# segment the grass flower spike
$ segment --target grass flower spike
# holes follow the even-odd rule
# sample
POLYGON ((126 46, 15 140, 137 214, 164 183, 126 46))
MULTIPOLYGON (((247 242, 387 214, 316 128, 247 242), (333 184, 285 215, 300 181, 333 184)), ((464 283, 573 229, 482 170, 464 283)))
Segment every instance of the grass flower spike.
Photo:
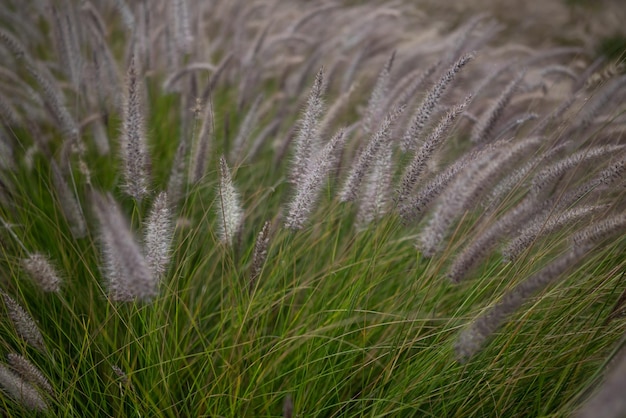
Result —
POLYGON ((16 401, 23 405, 27 409, 31 411, 46 411, 48 408, 46 403, 39 393, 31 385, 11 371, 4 365, 0 364, 0 385, 7 394, 16 401))
POLYGON ((27 383, 36 388, 40 388, 52 397, 55 397, 55 393, 53 388, 49 381, 42 373, 39 369, 23 356, 13 353, 8 353, 7 359, 11 367, 15 372, 19 376, 27 383))
POLYGON ((332 166, 335 157, 343 144, 345 136, 345 132, 341 129, 323 148, 312 162, 308 170, 296 190, 296 194, 289 206, 286 219, 286 227, 292 229, 301 229, 313 210, 317 199, 323 185, 323 181, 329 170, 332 166))
POLYGON ((297 185, 303 181, 306 172, 308 171, 312 156, 318 145, 318 127, 323 110, 324 74, 324 70, 322 67, 317 74, 313 86, 309 95, 305 109, 298 124, 298 132, 295 141, 294 159, 292 163, 291 174, 292 181, 297 185))
POLYGON ((59 292, 62 281, 59 274, 54 266, 53 266, 48 257, 41 253, 34 253, 22 260, 22 266, 40 288, 46 292, 59 292))
POLYGON ((228 166, 225 157, 221 156, 219 161, 220 177, 218 192, 218 214, 220 229, 220 238, 223 243, 232 246, 234 238, 242 224, 243 218, 243 211, 240 205, 239 195, 233 183, 232 177, 228 166))
POLYGON ((132 56, 127 75, 127 93, 125 99, 123 125, 123 130, 120 142, 124 166, 125 189, 128 195, 139 201, 149 192, 147 142, 145 130, 144 104, 142 81, 138 72, 136 58, 132 56))
MULTIPOLYGON (((103 270, 109 297, 112 301, 129 302, 139 300, 149 300, 156 296, 158 282, 134 237, 118 205, 111 196, 94 193, 93 200, 95 213, 100 225, 100 243, 104 265, 103 270)), ((155 264, 158 260, 152 260, 155 264)))
POLYGON ((2 297, 7 310, 8 316, 13 324, 18 336, 31 346, 43 353, 47 351, 41 332, 33 319, 15 300, 2 291, 2 297))
POLYGON ((169 263, 171 255, 171 248, 173 229, 171 218, 170 208, 166 192, 161 192, 156 197, 153 203, 145 225, 144 242, 146 261, 153 275, 160 279, 166 273, 169 263))

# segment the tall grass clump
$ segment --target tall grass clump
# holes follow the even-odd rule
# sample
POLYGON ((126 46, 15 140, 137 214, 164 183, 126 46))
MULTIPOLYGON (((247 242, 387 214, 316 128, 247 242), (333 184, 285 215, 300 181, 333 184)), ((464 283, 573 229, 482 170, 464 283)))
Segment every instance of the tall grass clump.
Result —
POLYGON ((104 0, 27 2, 7 0, 0 7, 0 292, 5 319, 0 326, 0 348, 7 360, 0 364, 0 409, 7 416, 209 416, 214 417, 489 416, 622 416, 626 411, 618 388, 625 380, 622 348, 626 332, 626 202, 625 75, 611 74, 598 84, 593 52, 579 46, 523 47, 500 36, 497 23, 484 15, 474 17, 450 32, 437 25, 418 26, 410 5, 400 2, 298 2, 275 0, 191 2, 104 0))

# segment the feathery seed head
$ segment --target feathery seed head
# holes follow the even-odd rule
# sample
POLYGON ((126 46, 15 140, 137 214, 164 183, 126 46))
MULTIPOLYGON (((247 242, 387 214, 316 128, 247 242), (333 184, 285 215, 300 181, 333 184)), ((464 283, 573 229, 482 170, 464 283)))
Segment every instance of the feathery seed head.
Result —
POLYGON ((45 292, 58 292, 62 281, 56 269, 52 264, 47 256, 41 253, 34 253, 20 262, 23 268, 31 277, 36 284, 45 292))
POLYGON ((136 57, 132 56, 127 75, 127 88, 124 107, 123 124, 123 132, 120 140, 121 144, 122 157, 124 165, 124 177, 126 194, 139 201, 148 194, 148 176, 147 172, 148 162, 147 143, 145 131, 144 105, 143 100, 142 82, 138 78, 138 72, 136 66, 136 57))
POLYGON ((220 179, 218 193, 219 200, 218 213, 221 241, 225 244, 232 246, 234 238, 242 224, 243 218, 243 211, 240 204, 239 195, 234 186, 229 168, 226 161, 225 157, 221 156, 219 161, 220 167, 220 179))
POLYGON ((521 71, 505 88, 497 99, 474 126, 471 135, 471 140, 476 143, 485 141, 489 138, 491 133, 504 110, 509 103, 523 79, 525 75, 525 71, 521 71))
POLYGON ((0 385, 5 392, 12 398, 26 408, 30 410, 39 411, 47 411, 47 404, 35 388, 34 388, 23 379, 13 373, 9 368, 2 364, 0 364, 0 385))
POLYGON ((103 272, 106 279, 109 297, 112 301, 128 302, 138 300, 148 301, 157 295, 158 280, 152 272, 139 246, 136 242, 119 207, 110 195, 104 196, 94 192, 93 197, 94 209, 100 225, 100 235, 101 249, 104 261, 103 272))
POLYGON ((286 219, 285 226, 290 229, 301 229, 314 209, 315 204, 318 198, 323 185, 323 180, 331 168, 338 152, 345 140, 345 132, 342 128, 320 151, 309 167, 302 180, 296 189, 296 195, 289 205, 288 213, 286 219))
POLYGON ((575 418, 594 418, 598 417, 613 418, 622 417, 626 415, 626 401, 623 395, 626 384, 626 355, 623 349, 618 354, 617 361, 612 366, 607 368, 607 376, 604 382, 599 389, 584 405, 577 413, 572 416, 575 418))
POLYGON ((291 181, 297 185, 302 181, 310 165, 312 156, 317 149, 319 138, 319 128, 320 118, 324 109, 323 97, 324 87, 324 70, 322 67, 317 74, 312 88, 308 98, 306 107, 298 123, 298 131, 295 140, 294 160, 292 164, 291 173, 291 181))
POLYGON ((392 144, 388 142, 383 144, 378 156, 373 163, 373 167, 366 177, 363 192, 359 198, 359 202, 357 216, 357 224, 360 228, 364 228, 370 223, 382 217, 387 211, 391 198, 393 170, 393 151, 392 144))
POLYGON ((541 170, 533 179, 531 189, 533 193, 538 194, 546 189, 554 183, 557 179, 568 171, 586 162, 592 161, 596 159, 604 157, 609 154, 620 152, 624 149, 624 146, 608 146, 599 146, 591 148, 587 148, 565 157, 541 170))
POLYGON ((174 9, 172 15, 173 15, 175 31, 175 37, 177 45, 183 52, 187 53, 191 52, 193 46, 194 38, 191 32, 189 20, 189 12, 187 2, 186 0, 173 0, 171 4, 174 9))
POLYGON ((564 212, 553 215, 550 210, 544 215, 538 216, 527 225, 514 239, 510 241, 502 252, 504 260, 509 261, 513 261, 525 250, 532 245, 534 241, 543 236, 547 236, 554 231, 564 226, 587 218, 603 209, 607 209, 608 205, 594 205, 590 206, 574 207, 564 212))
POLYGON ((432 155, 446 138, 445 135, 457 119, 465 110, 471 101, 472 96, 470 94, 463 102, 455 106, 444 115, 437 126, 433 130, 413 158, 411 162, 407 167, 401 181, 398 193, 398 200, 402 201, 407 198, 414 187, 432 155))
POLYGON ((420 248, 425 256, 433 256, 439 249, 440 245, 443 241, 449 227, 462 213, 473 205, 485 190, 489 188, 500 176, 503 170, 515 159, 520 157, 530 149, 537 146, 541 141, 537 138, 531 137, 512 144, 505 142, 494 147, 492 152, 487 152, 473 162, 469 164, 463 176, 459 176, 441 197, 441 201, 431 220, 423 230, 420 236, 420 248))
POLYGON ((5 30, 0 28, 0 42, 18 59, 29 58, 29 55, 27 54, 25 46, 15 36, 9 32, 5 30))
POLYGON ((68 78, 76 88, 78 87, 81 78, 82 62, 82 57, 80 53, 80 46, 76 31, 77 31, 76 25, 74 19, 70 18, 66 10, 60 11, 57 7, 52 4, 50 8, 52 20, 52 31, 57 44, 57 48, 59 53, 61 62, 64 64, 62 70, 66 72, 68 78))
POLYGON ((427 94, 416 110, 402 139, 402 146, 403 150, 412 150, 418 142, 419 137, 422 133, 425 127, 429 121, 434 110, 448 87, 462 68, 474 58, 474 53, 469 53, 464 55, 451 66, 446 71, 427 94))
POLYGON ((626 214, 618 214, 600 220, 593 223, 575 234, 571 238, 571 242, 574 247, 582 247, 593 246, 610 236, 614 235, 623 231, 626 229, 626 214))
POLYGON ((153 275, 159 279, 166 273, 170 258, 171 246, 173 230, 171 215, 166 192, 162 192, 157 195, 154 201, 146 222, 144 240, 146 261, 153 275))
POLYGON ((461 158, 437 175, 419 190, 416 196, 409 199, 405 203, 400 202, 399 211, 404 222, 407 223, 413 220, 426 210, 429 206, 454 179, 457 174, 467 165, 467 158, 461 158))
POLYGON ((115 6, 120 14, 125 27, 128 32, 132 32, 135 28, 135 17, 131 9, 128 5, 125 0, 114 0, 115 6))
POLYGON ((117 377, 120 383, 131 390, 134 390, 134 387, 128 374, 121 369, 121 368, 116 365, 112 365, 111 368, 117 377))
MULTIPOLYGON (((214 132, 214 119, 213 106, 210 99, 206 104, 201 126, 199 131, 193 138, 194 141, 191 156, 191 163, 189 169, 189 176, 188 180, 193 184, 198 184, 205 174, 209 158, 209 154, 212 136, 214 132)), ((199 106, 196 115, 196 119, 199 119, 200 109, 199 106)))
POLYGON ((26 69, 36 82, 40 89, 39 93, 47 105, 47 109, 58 123, 64 135, 68 137, 70 141, 74 141, 78 140, 79 133, 79 129, 74 117, 70 114, 65 102, 65 99, 56 80, 52 79, 52 76, 34 63, 27 63, 26 69))
POLYGON ((367 108, 365 112, 364 121, 364 130, 366 134, 370 134, 377 122, 377 120, 384 109, 383 104, 386 98, 388 91, 392 66, 397 52, 394 50, 387 61, 379 74, 375 85, 372 91, 367 108))
POLYGON ((181 138, 176 151, 170 172, 167 189, 168 200, 173 208, 174 210, 183 197, 184 193, 186 175, 188 146, 187 141, 183 138, 181 138))
POLYGON ((531 216, 549 206, 549 201, 543 205, 539 205, 535 198, 526 198, 519 204, 493 223, 485 230, 480 233, 457 255, 448 271, 447 275, 451 281, 457 283, 466 278, 471 269, 484 260, 489 253, 497 244, 501 238, 515 228, 528 220, 531 216))
POLYGON ((55 393, 49 381, 38 368, 23 356, 13 353, 9 353, 7 356, 8 361, 12 369, 23 379, 34 387, 38 387, 48 393, 51 397, 55 398, 55 393))
POLYGON ((264 97, 264 94, 259 94, 254 101, 240 125, 238 133, 233 141, 233 145, 230 154, 230 160, 234 162, 243 160, 245 156, 243 153, 247 144, 249 138, 259 119, 259 109, 264 97))
POLYGON ((573 248, 538 272, 525 280, 506 293, 499 302, 478 317, 464 330, 460 334, 455 345, 455 349, 459 362, 465 362, 482 348, 486 341, 505 321, 515 311, 535 293, 557 279, 566 271, 580 261, 585 250, 578 248, 573 248))
POLYGON ((249 283, 248 284, 250 290, 254 289, 256 282, 259 277, 267 256, 270 236, 269 237, 271 223, 270 221, 266 221, 263 226, 257 237, 253 253, 252 262, 250 269, 249 283))
POLYGON ((47 352, 43 337, 37 325, 31 316, 12 298, 6 293, 2 292, 2 296, 7 310, 8 315, 12 322, 19 337, 36 349, 43 353, 47 352))
POLYGON ((358 195, 361 184, 372 162, 376 157, 382 145, 390 140, 391 128, 394 123, 404 111, 405 106, 401 106, 388 113, 373 136, 370 139, 366 147, 361 153, 355 163, 353 164, 340 194, 340 201, 345 202, 354 201, 358 195))

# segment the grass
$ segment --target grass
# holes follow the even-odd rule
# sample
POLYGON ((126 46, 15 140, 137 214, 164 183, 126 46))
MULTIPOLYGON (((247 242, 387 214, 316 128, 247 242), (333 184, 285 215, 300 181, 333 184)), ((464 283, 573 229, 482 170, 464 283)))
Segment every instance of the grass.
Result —
MULTIPOLYGON (((244 223, 232 246, 221 242, 219 231, 219 158, 230 145, 250 103, 237 109, 237 83, 252 70, 237 68, 226 74, 211 97, 215 114, 208 168, 199 183, 185 183, 183 201, 172 209, 175 226, 168 273, 160 280, 158 295, 149 301, 116 302, 109 296, 99 215, 93 210, 93 192, 112 193, 140 244, 149 210, 158 191, 166 190, 179 139, 189 140, 199 128, 191 110, 192 81, 173 92, 161 91, 167 70, 164 64, 156 61, 145 79, 151 180, 151 194, 141 202, 125 195, 119 137, 122 115, 119 106, 96 105, 97 111, 108 110, 106 128, 113 151, 101 156, 88 129, 80 130, 85 153, 62 154, 69 143, 43 105, 39 114, 20 113, 27 122, 23 126, 3 125, 13 152, 13 167, 1 169, 0 287, 29 313, 44 336, 45 353, 26 344, 12 318, 0 322, 0 352, 24 354, 50 381, 56 396, 43 395, 48 409, 35 411, 25 397, 11 396, 3 381, 0 407, 7 416, 187 416, 232 417, 543 416, 572 416, 598 387, 624 342, 626 323, 622 313, 626 236, 602 241, 562 275, 521 305, 469 360, 459 359, 454 347, 460 332, 499 301, 503 295, 569 250, 568 238, 586 224, 580 222, 539 238, 514 263, 504 263, 496 250, 457 285, 445 276, 456 254, 526 196, 528 181, 540 170, 532 171, 489 213, 487 201, 476 201, 454 221, 440 251, 430 259, 414 247, 436 207, 431 207, 421 222, 404 223, 392 204, 384 215, 366 226, 355 226, 360 202, 339 202, 337 197, 349 168, 368 137, 358 128, 352 132, 338 167, 325 181, 320 198, 304 229, 293 231, 283 226, 287 205, 294 194, 288 158, 280 158, 281 150, 300 114, 317 68, 312 68, 301 90, 295 88, 259 63, 262 78, 248 97, 261 90, 272 104, 261 116, 257 133, 276 116, 280 121, 278 134, 253 157, 228 162, 244 209, 244 223), (63 277, 61 292, 44 293, 24 271, 19 262, 33 252, 44 252, 63 277), (63 208, 63 196, 53 178, 52 160, 58 165, 88 224, 86 237, 76 238, 63 208), (250 272, 256 238, 265 221, 271 221, 269 246, 260 276, 250 285, 250 272)), ((608 123, 596 122, 587 130, 573 132, 572 151, 602 143, 623 144, 622 135, 602 136, 610 128, 622 129, 619 98, 608 123)), ((622 149, 594 166, 581 164, 558 177, 545 199, 564 195, 625 154, 622 149)), ((434 164, 427 169, 435 173, 468 150, 479 148, 467 139, 468 121, 460 121, 434 164)), ((70 113, 80 121, 89 115, 92 84, 77 89, 64 85, 63 68, 52 67, 52 75, 66 96, 70 113)), ((624 212, 624 190, 622 177, 598 193, 580 197, 568 207, 595 200, 611 207, 587 223, 624 212)), ((127 41, 114 9, 96 2, 111 29, 111 49, 125 69, 122 49, 127 41)), ((548 128, 546 142, 561 140, 561 130, 575 125, 583 111, 569 113, 548 128)), ((359 122, 368 97, 358 97, 338 118, 337 126, 359 122)), ((460 101, 485 71, 477 66, 452 90, 460 101)), ((386 48, 357 79, 370 91, 376 59, 388 57, 386 48)), ((36 40, 22 39, 36 59, 52 59, 36 40)), ((397 154, 393 177, 398 180, 411 156, 397 154)), ((530 152, 510 163, 502 177, 534 156, 530 152)), ((530 107, 520 99, 507 116, 519 115, 530 107)), ((339 97, 337 79, 330 79, 328 97, 339 97)), ((483 99, 470 112, 485 111, 490 101, 483 99)), ((27 106, 19 98, 8 100, 20 110, 27 106)), ((498 98, 498 83, 494 80, 490 98, 498 98)), ((524 138, 530 129, 521 129, 511 137, 524 138)), ((55 22, 39 23, 42 34, 55 22)), ((240 33, 246 46, 255 43, 240 33)), ((227 31, 229 21, 215 31, 227 31)), ((547 107, 550 98, 536 100, 547 107)), ((19 58, 9 64, 20 69, 19 58)))

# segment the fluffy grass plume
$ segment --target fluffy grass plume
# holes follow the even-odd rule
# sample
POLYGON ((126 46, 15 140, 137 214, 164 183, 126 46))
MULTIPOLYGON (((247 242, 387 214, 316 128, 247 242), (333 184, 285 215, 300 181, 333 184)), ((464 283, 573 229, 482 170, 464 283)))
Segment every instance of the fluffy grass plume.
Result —
POLYGON ((137 58, 133 55, 130 61, 127 74, 127 82, 124 109, 123 129, 120 141, 124 166, 125 188, 128 195, 139 201, 148 194, 149 183, 147 170, 148 164, 147 141, 145 129, 144 102, 141 76, 137 67, 137 58))
POLYGON ((399 117, 404 110, 404 106, 393 110, 387 114, 369 140, 367 144, 351 167, 347 177, 340 193, 340 200, 344 202, 353 201, 357 198, 363 181, 370 167, 379 154, 380 149, 384 147, 386 142, 390 141, 390 137, 393 124, 399 117))
POLYGON ((444 115, 437 126, 433 130, 416 153, 410 163, 406 168, 400 183, 400 189, 398 192, 398 200, 403 201, 408 197, 425 168, 428 161, 444 139, 447 132, 459 116, 467 108, 472 96, 468 96, 463 102, 455 106, 444 115))
POLYGON ((220 179, 218 189, 218 202, 217 209, 219 220, 219 224, 220 238, 223 243, 229 245, 233 245, 233 241, 242 224, 243 218, 243 212, 240 202, 239 194, 235 188, 230 171, 224 156, 221 156, 219 160, 219 167, 220 179))
MULTIPOLYGON (((160 268, 161 259, 151 259, 150 264, 145 258, 119 206, 110 195, 102 195, 94 192, 93 197, 94 211, 99 223, 99 238, 103 262, 103 271, 109 298, 114 301, 130 302, 137 300, 148 300, 157 295, 157 278, 151 267, 156 271, 160 268)), ((155 252, 161 250, 151 248, 148 253, 155 252)), ((162 253, 157 255, 162 258, 162 253)))
POLYGON ((54 389, 48 380, 36 366, 23 356, 13 353, 8 353, 7 359, 12 369, 27 383, 46 392, 49 396, 54 397, 55 395, 54 389))
POLYGON ((449 68, 444 73, 427 94, 415 111, 404 135, 402 139, 402 145, 404 149, 411 150, 417 145, 419 138, 430 119, 432 114, 443 95, 455 78, 458 72, 474 58, 474 54, 465 54, 449 68))
POLYGON ((295 195, 289 205, 286 218, 286 227, 292 229, 301 229, 315 208, 315 204, 318 199, 321 190, 323 186, 323 181, 332 166, 337 154, 341 151, 342 146, 345 139, 345 130, 340 130, 317 154, 310 164, 300 183, 297 187, 295 195))
POLYGON ((144 248, 146 261, 152 273, 155 277, 160 278, 166 273, 171 255, 171 249, 173 229, 170 207, 167 194, 166 192, 161 192, 155 198, 146 220, 144 239, 144 248))
POLYGON ((26 258, 22 259, 21 264, 23 268, 38 286, 45 292, 59 292, 62 281, 60 275, 47 256, 41 253, 33 253, 26 258))
POLYGON ((291 175, 293 183, 298 184, 302 182, 311 162, 312 154, 317 151, 319 130, 318 125, 323 111, 324 71, 322 67, 317 74, 298 125, 298 132, 295 139, 294 154, 294 159, 292 163, 291 175))
POLYGON ((23 379, 12 372, 4 365, 0 364, 0 385, 5 393, 22 405, 29 411, 45 411, 49 408, 46 403, 39 393, 28 383, 23 379))
POLYGON ((6 293, 2 292, 2 296, 8 317, 11 321, 18 336, 25 342, 43 353, 47 351, 42 334, 32 316, 26 311, 12 298, 6 293))
POLYGON ((256 239, 252 258, 252 263, 250 269, 248 286, 252 290, 255 286, 260 275, 266 260, 270 237, 270 229, 271 225, 270 221, 266 221, 263 226, 256 239))

